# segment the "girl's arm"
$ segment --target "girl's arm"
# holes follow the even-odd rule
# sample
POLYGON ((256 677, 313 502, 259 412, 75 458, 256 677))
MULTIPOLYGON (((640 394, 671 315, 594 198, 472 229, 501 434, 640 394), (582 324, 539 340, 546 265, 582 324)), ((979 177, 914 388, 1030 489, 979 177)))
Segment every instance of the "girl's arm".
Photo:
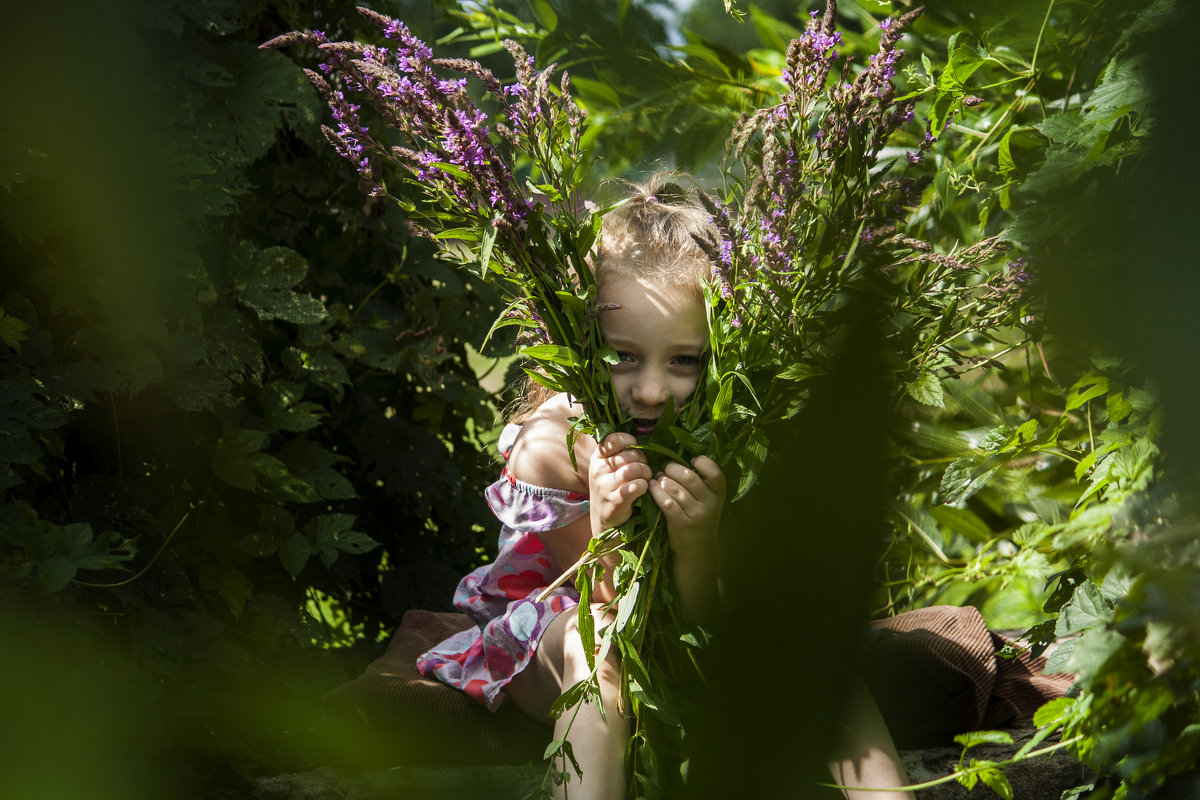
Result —
POLYGON ((649 483, 649 491, 666 518, 669 538, 674 557, 674 583, 683 613, 695 622, 710 622, 718 616, 720 608, 719 575, 717 552, 717 537, 726 488, 724 475, 715 462, 703 455, 692 460, 692 470, 673 461, 649 483))
MULTIPOLYGON (((541 538, 548 552, 564 569, 575 563, 586 550, 592 538, 628 520, 635 499, 645 493, 652 474, 643 453, 628 448, 637 440, 630 434, 612 434, 598 445, 590 438, 581 436, 576 444, 574 467, 566 445, 571 416, 579 411, 560 396, 547 402, 525 423, 509 457, 508 468, 517 479, 536 485, 589 494, 590 515, 568 525, 542 534, 541 538)), ((615 597, 611 569, 605 569, 597 577, 593 590, 593 601, 607 602, 615 597)))

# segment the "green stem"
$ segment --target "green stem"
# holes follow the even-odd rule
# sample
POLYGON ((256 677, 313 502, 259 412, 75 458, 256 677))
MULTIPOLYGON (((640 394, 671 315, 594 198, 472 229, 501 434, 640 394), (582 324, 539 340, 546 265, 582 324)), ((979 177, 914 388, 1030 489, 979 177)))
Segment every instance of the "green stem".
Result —
POLYGON ((1023 756, 1011 758, 1006 761, 991 763, 983 767, 968 767, 937 779, 921 783, 897 787, 880 787, 850 786, 820 782, 819 786, 845 791, 916 791, 926 789, 949 782, 986 769, 996 769, 1011 765, 1059 750, 1081 740, 1084 736, 1080 735, 1047 747, 1028 753, 1023 756))
POLYGON ((154 556, 141 570, 131 577, 123 581, 109 584, 99 584, 86 582, 78 580, 73 580, 72 582, 85 586, 93 588, 117 588, 128 584, 139 578, 149 570, 162 554, 176 533, 184 523, 190 514, 190 511, 185 513, 175 527, 168 536, 154 556))

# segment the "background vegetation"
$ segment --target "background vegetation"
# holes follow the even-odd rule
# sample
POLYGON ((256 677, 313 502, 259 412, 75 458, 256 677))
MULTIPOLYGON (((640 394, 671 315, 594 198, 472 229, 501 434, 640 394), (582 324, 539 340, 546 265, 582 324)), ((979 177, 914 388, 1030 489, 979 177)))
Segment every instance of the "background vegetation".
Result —
MULTIPOLYGON (((298 760, 321 764, 340 744, 317 729, 314 699, 356 670, 407 607, 444 608, 458 575, 486 558, 494 533, 480 494, 494 471, 488 449, 504 397, 481 387, 476 374, 503 370, 504 345, 474 354, 496 311, 492 296, 434 259, 396 210, 369 198, 319 134, 320 106, 296 63, 255 45, 293 27, 324 27, 333 39, 354 36, 357 16, 288 0, 208 0, 3 11, 10 98, 0 115, 0 293, 0 636, 0 689, 20 731, 0 756, 6 796, 160 797, 210 792, 298 760)), ((1185 38, 1197 14, 1190 5, 1146 0, 943 1, 931 4, 906 41, 909 91, 947 98, 922 112, 947 130, 926 164, 937 173, 914 224, 947 248, 1003 230, 1015 247, 1004 290, 1028 292, 1031 341, 910 342, 911 353, 948 352, 935 377, 902 408, 887 480, 891 530, 878 578, 877 614, 938 602, 978 604, 993 627, 1034 628, 1038 639, 1079 633, 1056 661, 1081 673, 1080 700, 1059 712, 1078 753, 1100 773, 1093 796, 1190 797, 1200 733, 1200 563, 1193 512, 1199 435, 1190 412, 1198 378, 1191 240, 1196 164, 1186 156, 1196 129, 1185 38)), ((734 25, 719 2, 697 2, 675 31, 657 4, 536 2, 507 4, 389 3, 379 9, 409 21, 418 34, 504 70, 496 38, 520 37, 541 62, 565 65, 591 117, 597 180, 672 164, 711 179, 730 124, 774 91, 786 42, 804 26, 805 5, 741 6, 745 21, 734 25)), ((846 47, 865 57, 876 21, 904 3, 843 2, 846 47)), ((799 574, 837 571, 816 541, 799 574)))

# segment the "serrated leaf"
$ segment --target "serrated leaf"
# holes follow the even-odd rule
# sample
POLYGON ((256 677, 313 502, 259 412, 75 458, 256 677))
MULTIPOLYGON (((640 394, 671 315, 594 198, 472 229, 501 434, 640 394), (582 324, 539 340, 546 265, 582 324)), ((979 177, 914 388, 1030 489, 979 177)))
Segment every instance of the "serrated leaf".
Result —
POLYGON ((239 299, 255 311, 262 320, 280 319, 297 324, 310 324, 324 320, 327 314, 324 305, 314 297, 297 293, 291 289, 305 277, 308 267, 302 256, 289 248, 271 247, 261 251, 254 256, 251 269, 251 276, 239 293, 239 299))
POLYGON ((944 472, 939 488, 939 503, 957 504, 965 501, 982 489, 991 479, 996 472, 995 468, 988 470, 982 470, 978 459, 971 457, 963 457, 952 462, 944 472))
POLYGON ((1055 634, 1060 637, 1104 626, 1112 617, 1113 604, 1104 595, 1101 589, 1089 580, 1076 587, 1071 600, 1062 608, 1055 627, 1055 634))
POLYGON ((995 793, 1005 800, 1013 800, 1013 789, 1006 775, 998 769, 990 769, 980 772, 980 779, 995 793))
POLYGON ((939 408, 944 407, 944 391, 940 380, 933 372, 925 372, 915 380, 906 384, 906 390, 911 397, 921 403, 939 408))
POLYGON ((1060 643, 1047 657, 1044 672, 1050 674, 1067 671, 1073 659, 1074 652, 1077 644, 1075 639, 1060 643))

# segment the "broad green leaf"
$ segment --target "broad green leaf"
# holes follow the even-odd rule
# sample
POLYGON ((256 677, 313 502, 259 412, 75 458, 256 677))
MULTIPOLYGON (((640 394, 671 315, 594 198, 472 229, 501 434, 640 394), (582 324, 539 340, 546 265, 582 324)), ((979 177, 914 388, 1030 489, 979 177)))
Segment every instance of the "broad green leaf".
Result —
POLYGON ((938 490, 939 494, 938 503, 957 504, 965 501, 982 489, 996 473, 996 469, 982 469, 980 460, 975 457, 964 457, 956 460, 949 465, 944 473, 938 490))
POLYGON ((711 414, 714 425, 723 423, 728 415, 728 411, 732 399, 733 383, 731 378, 726 377, 722 382, 718 393, 712 404, 711 410, 711 414))
POLYGON ((278 553, 281 562, 293 579, 297 577, 313 553, 312 544, 308 538, 301 533, 297 532, 280 541, 278 545, 278 553))
POLYGON ((270 247, 254 255, 250 278, 240 292, 239 297, 242 302, 256 311, 262 320, 280 319, 297 324, 316 323, 326 318, 326 311, 323 304, 315 298, 295 292, 291 289, 305 277, 308 267, 302 256, 292 250, 282 247, 270 247))
POLYGON ((943 388, 940 380, 933 372, 925 372, 916 379, 906 385, 906 390, 912 398, 924 404, 937 407, 944 407, 944 397, 943 388))
POLYGON ((103 569, 110 562, 110 553, 95 541, 91 525, 87 523, 73 523, 65 526, 55 526, 35 532, 38 539, 33 548, 37 555, 37 568, 42 590, 47 593, 55 593, 66 587, 80 569, 103 569))
POLYGON ((1076 702, 1075 698, 1065 697, 1060 697, 1045 703, 1037 709, 1033 717, 1034 724, 1039 727, 1043 727, 1057 723, 1061 720, 1066 713, 1076 702))
POLYGON ((1099 628, 1086 631, 1076 643, 1069 665, 1069 670, 1079 675, 1079 679, 1085 681, 1090 676, 1097 674, 1111 658, 1121 651, 1127 640, 1118 632, 1099 628))
POLYGON ((1090 581, 1086 581, 1077 586, 1070 602, 1063 607, 1056 623, 1055 634, 1060 637, 1103 626, 1111 619, 1113 605, 1098 586, 1090 581))
POLYGON ((229 430, 215 442, 212 465, 215 474, 225 482, 242 489, 253 491, 257 485, 257 462, 251 457, 267 446, 269 438, 267 432, 249 429, 229 430))

